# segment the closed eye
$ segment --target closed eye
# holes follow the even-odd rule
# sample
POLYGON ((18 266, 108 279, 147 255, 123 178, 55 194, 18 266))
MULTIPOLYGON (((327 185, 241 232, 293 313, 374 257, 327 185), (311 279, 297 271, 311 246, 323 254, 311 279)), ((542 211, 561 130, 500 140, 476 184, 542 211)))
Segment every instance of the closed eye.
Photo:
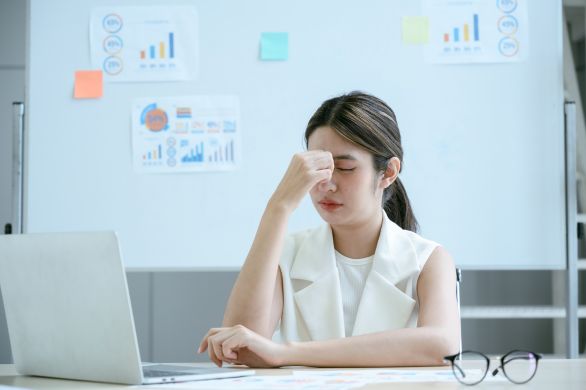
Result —
POLYGON ((355 170, 355 168, 335 168, 339 171, 345 172, 349 172, 355 170))

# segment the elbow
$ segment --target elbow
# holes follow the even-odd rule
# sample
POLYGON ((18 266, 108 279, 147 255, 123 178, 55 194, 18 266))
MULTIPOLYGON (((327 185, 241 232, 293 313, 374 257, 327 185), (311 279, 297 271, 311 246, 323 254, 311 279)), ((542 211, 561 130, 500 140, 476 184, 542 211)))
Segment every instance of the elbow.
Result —
POLYGON ((444 330, 439 330, 432 335, 432 340, 429 339, 427 355, 430 358, 429 365, 440 366, 447 364, 443 357, 458 353, 460 349, 460 340, 459 335, 450 335, 448 331, 444 330))

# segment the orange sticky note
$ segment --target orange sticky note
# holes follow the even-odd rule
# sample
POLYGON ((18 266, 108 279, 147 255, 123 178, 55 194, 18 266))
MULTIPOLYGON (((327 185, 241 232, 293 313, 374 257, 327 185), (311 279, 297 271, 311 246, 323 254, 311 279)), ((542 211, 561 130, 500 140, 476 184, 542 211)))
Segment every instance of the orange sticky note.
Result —
POLYGON ((102 71, 93 71, 76 71, 75 74, 74 99, 79 99, 98 98, 102 97, 103 91, 103 78, 102 71))

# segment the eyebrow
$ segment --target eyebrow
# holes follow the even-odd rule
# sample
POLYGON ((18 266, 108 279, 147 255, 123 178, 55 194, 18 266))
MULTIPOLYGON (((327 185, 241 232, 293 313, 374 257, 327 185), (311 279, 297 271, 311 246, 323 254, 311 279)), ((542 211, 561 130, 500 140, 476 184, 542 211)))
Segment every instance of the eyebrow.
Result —
POLYGON ((333 157, 334 160, 351 160, 355 161, 357 160, 356 157, 353 156, 349 154, 344 154, 346 155, 338 155, 333 157))

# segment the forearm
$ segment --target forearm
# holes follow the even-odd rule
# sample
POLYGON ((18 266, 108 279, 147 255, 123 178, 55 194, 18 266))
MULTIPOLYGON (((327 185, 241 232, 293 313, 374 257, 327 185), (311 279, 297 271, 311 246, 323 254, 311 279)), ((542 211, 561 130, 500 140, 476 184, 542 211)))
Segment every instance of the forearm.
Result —
POLYGON ((296 342, 288 344, 283 357, 283 365, 298 365, 324 367, 382 367, 405 366, 431 366, 444 365, 443 356, 458 352, 458 343, 446 336, 448 332, 440 328, 423 327, 421 328, 408 328, 324 341, 296 342))
POLYGON ((245 262, 236 281, 227 304, 223 322, 223 326, 232 326, 240 323, 248 328, 266 336, 272 333, 272 329, 268 329, 270 320, 271 308, 273 303, 276 279, 278 272, 278 265, 286 232, 289 213, 286 209, 270 203, 261 219, 255 238, 245 262))

